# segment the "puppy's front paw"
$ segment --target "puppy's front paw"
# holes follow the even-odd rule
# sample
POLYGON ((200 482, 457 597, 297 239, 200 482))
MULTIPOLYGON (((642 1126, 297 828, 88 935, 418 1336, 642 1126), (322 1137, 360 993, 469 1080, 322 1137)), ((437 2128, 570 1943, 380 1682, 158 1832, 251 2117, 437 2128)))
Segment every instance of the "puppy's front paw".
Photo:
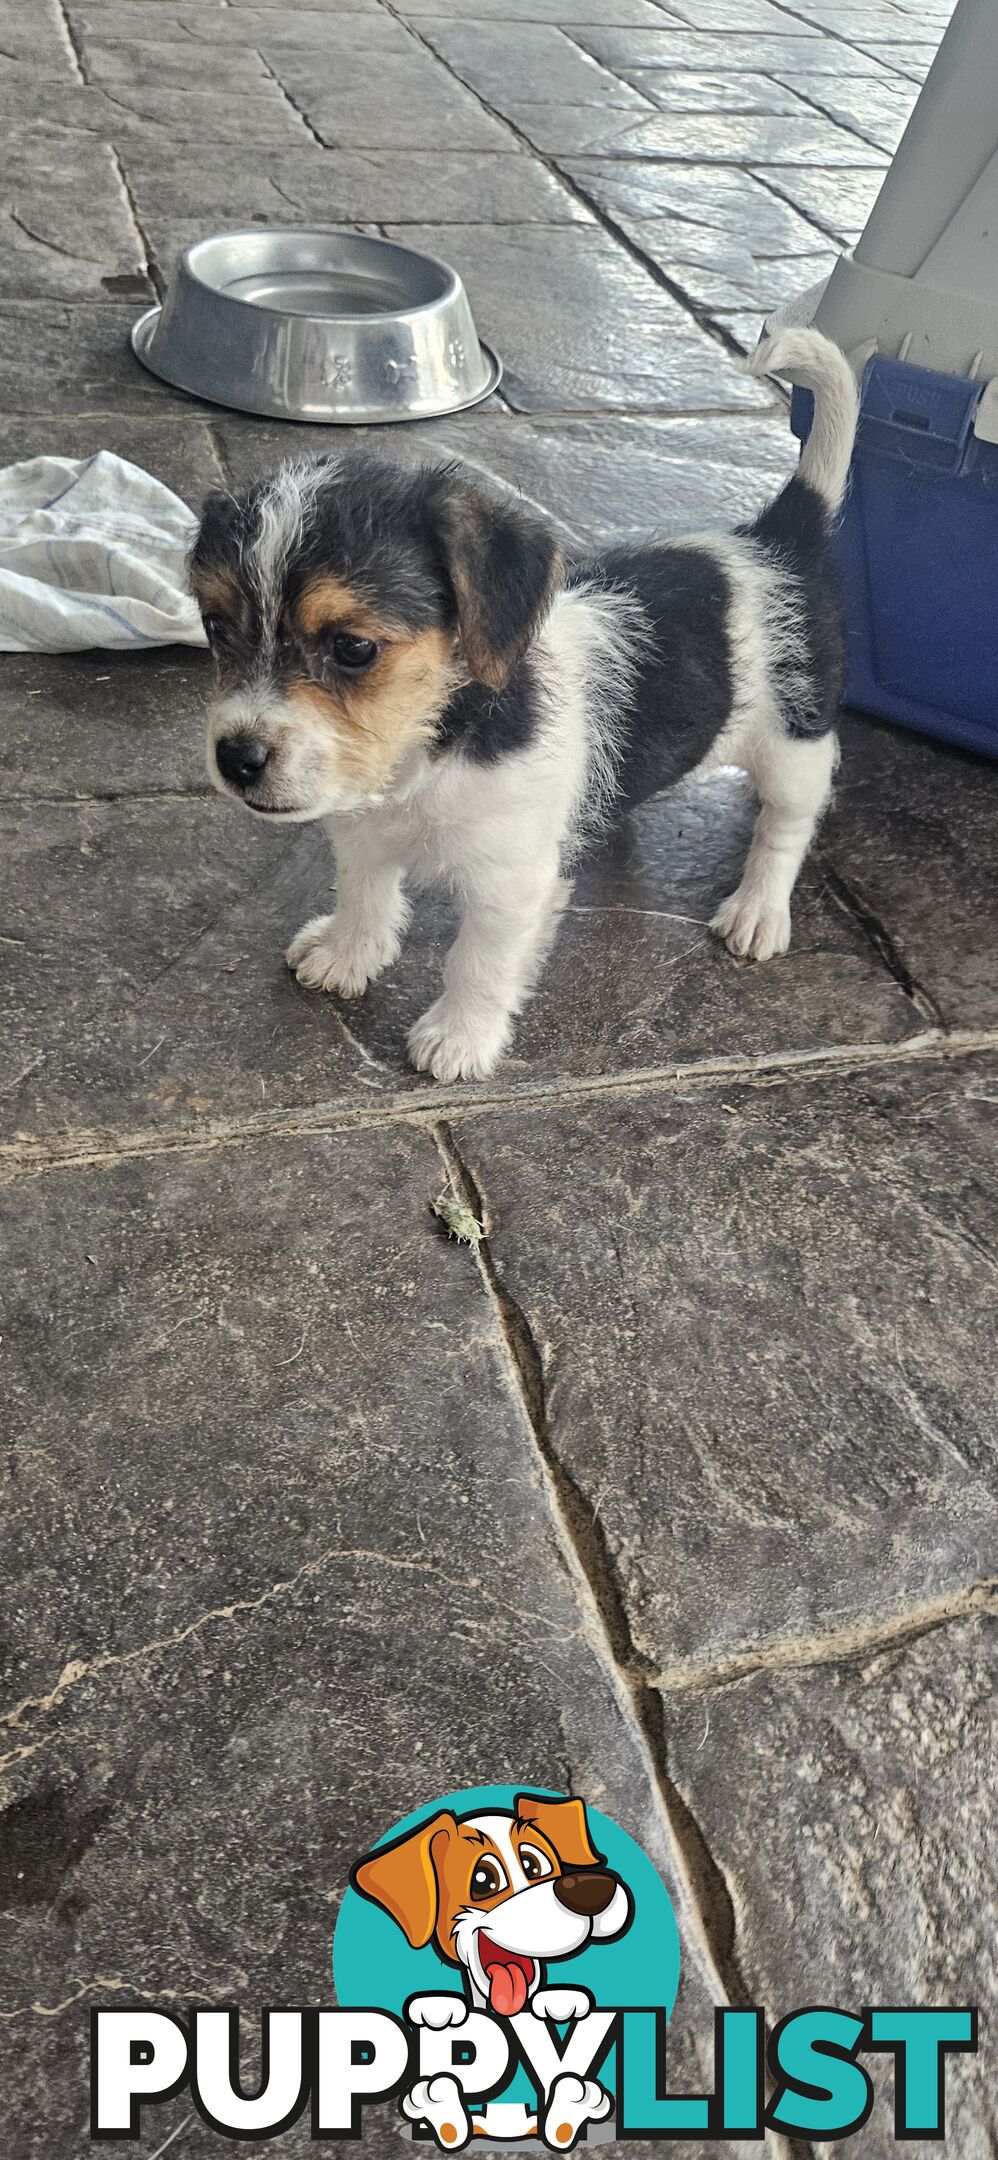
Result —
POLYGON ((409 2022, 435 2030, 441 2030, 467 2022, 468 2005, 464 1997, 449 1992, 412 1997, 406 2006, 406 2015, 409 2022))
POLYGON ((408 1038, 409 1057, 417 1069, 429 1072, 440 1081, 485 1078, 491 1073, 509 1042, 513 1028, 508 1014, 462 1005, 445 992, 411 1028, 408 1038))
POLYGON ((303 986, 341 995, 346 998, 359 997, 379 974, 398 957, 401 942, 394 932, 347 932, 335 914, 314 919, 305 925, 289 947, 286 955, 287 963, 303 986))
POLYGON ((733 956, 761 961, 786 952, 790 944, 791 926, 790 910, 786 904, 740 890, 721 904, 710 925, 711 930, 724 941, 733 956))
POLYGON ((531 2001, 530 2007, 533 2014, 540 2019, 556 2023, 575 2022, 587 2016, 593 2007, 593 1997, 585 1989, 569 1987, 547 1987, 537 1991, 531 2001))
POLYGON ((402 2098, 401 2107, 404 2114, 414 2122, 426 2120, 441 2150, 453 2152, 466 2143, 471 2135, 471 2126, 459 2085, 453 2076, 442 2073, 418 2080, 402 2098))
POLYGON ((555 2079, 548 2096, 543 2130, 544 2142, 549 2146, 566 2151, 572 2148, 587 2123, 605 2119, 610 2113, 611 2105, 610 2096, 598 2082, 584 2079, 572 2073, 564 2073, 555 2079))

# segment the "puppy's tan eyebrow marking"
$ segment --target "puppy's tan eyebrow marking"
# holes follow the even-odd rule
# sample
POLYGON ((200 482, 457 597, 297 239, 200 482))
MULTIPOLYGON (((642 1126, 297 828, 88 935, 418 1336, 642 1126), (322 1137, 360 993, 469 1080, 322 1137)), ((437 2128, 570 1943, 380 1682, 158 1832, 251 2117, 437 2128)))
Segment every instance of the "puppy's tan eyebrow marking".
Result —
POLYGON ((292 614, 296 626, 303 635, 310 636, 332 626, 348 627, 358 634, 371 634, 377 638, 381 629, 372 622, 369 600, 333 575, 323 575, 312 580, 293 603, 292 614))

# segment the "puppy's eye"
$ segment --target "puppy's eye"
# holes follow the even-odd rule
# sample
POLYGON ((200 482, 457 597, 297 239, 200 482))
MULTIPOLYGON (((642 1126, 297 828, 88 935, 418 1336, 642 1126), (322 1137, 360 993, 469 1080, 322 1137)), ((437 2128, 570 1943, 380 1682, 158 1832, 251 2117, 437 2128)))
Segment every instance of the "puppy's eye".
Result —
POLYGON ((506 1875, 500 1864, 495 1859, 481 1859, 477 1864, 471 1877, 470 1892, 473 1899, 482 1900, 493 1896, 508 1886, 506 1875))
POLYGON ((519 1859, 524 1874, 529 1882, 539 1881, 553 1874, 553 1866, 549 1857, 535 1848, 522 1844, 519 1848, 519 1859))
POLYGON ((358 672, 368 668, 377 656, 379 648, 375 640, 345 632, 335 632, 330 639, 328 649, 337 666, 347 671, 358 672))

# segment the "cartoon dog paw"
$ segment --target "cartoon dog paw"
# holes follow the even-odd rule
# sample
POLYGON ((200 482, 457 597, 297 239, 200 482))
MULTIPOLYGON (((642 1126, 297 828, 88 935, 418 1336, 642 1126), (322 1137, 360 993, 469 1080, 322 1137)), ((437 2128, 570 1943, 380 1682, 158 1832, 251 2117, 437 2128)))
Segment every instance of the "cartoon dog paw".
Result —
POLYGON ((541 1988, 535 1993, 530 2006, 535 2016, 558 2024, 577 2021, 587 2016, 593 2007, 593 1998, 589 1992, 583 1989, 570 1987, 541 1988))
MULTIPOLYGON (((444 2073, 420 2079, 402 2096, 401 2107, 404 2114, 414 2122, 427 2122, 440 2149, 447 2152, 458 2151, 471 2137, 471 2125, 460 2087, 454 2078, 444 2073)), ((442 1998, 423 1998, 424 2001, 438 2001, 442 1998)))
POLYGON ((468 2005, 464 1998, 454 1993, 440 1993, 413 1997, 406 2006, 406 2016, 411 2025, 424 2026, 436 2031, 463 2024, 468 2017, 468 2005))
POLYGON ((564 2073, 554 2080, 547 2100, 543 2130, 543 2141, 550 2147, 567 2152, 575 2145, 581 2132, 588 2123, 605 2119, 611 2111, 611 2097, 596 2081, 583 2079, 571 2073, 564 2073))

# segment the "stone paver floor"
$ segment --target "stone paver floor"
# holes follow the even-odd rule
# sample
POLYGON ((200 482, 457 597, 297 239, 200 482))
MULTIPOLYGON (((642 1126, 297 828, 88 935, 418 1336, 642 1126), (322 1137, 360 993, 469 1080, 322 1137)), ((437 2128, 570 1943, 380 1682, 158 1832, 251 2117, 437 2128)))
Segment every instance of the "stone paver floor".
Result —
MULTIPOLYGON (((202 766, 201 656, 0 661, 4 733, 2 1364, 8 1431, 1 1526, 0 2023, 7 2160, 75 2160, 87 2145, 88 2006, 111 2001, 327 2002, 330 1929, 352 1859, 407 1808, 488 1777, 580 1789, 647 1845, 675 1895, 684 1945, 675 2081, 708 2076, 712 2002, 976 2001, 993 2011, 998 900, 995 769, 850 716, 836 804, 801 882, 790 956, 756 973, 718 951, 704 927, 744 843, 748 804, 731 776, 650 806, 579 876, 558 949, 501 1072, 482 1088, 429 1089, 404 1063, 404 1035, 438 969, 445 913, 423 908, 400 966, 355 1009, 300 992, 280 955, 326 884, 319 834, 263 835, 212 796, 202 766), (429 1206, 447 1176, 479 1202, 489 1234, 477 1260, 440 1236, 429 1206)), ((329 436, 261 424, 174 397, 132 363, 125 333, 184 243, 219 224, 314 219, 407 236, 457 264, 507 374, 486 409, 384 442, 404 455, 457 453, 546 508, 573 542, 735 518, 759 504, 793 459, 784 406, 737 368, 765 307, 818 278, 859 231, 946 22, 934 0, 260 0, 1 0, 0 456, 118 449, 189 498, 329 436)), ((950 2065, 949 2149, 967 2160, 995 2153, 994 2059, 950 2065)), ((158 2111, 137 2148, 186 2160, 228 2148, 179 2100, 158 2111)), ((863 2160, 894 2150, 883 2078, 863 2160)))

